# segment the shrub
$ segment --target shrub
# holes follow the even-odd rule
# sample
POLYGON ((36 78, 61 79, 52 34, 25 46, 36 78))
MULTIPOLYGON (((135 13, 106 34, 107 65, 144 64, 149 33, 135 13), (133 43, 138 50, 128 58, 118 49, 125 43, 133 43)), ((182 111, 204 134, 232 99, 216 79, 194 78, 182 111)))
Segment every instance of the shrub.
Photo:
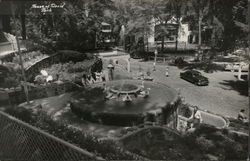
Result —
POLYGON ((93 59, 93 55, 92 57, 88 52, 88 54, 77 52, 79 51, 67 50, 62 50, 57 53, 61 55, 61 62, 66 62, 71 61, 75 63, 78 62, 82 61, 87 60, 93 59))
POLYGON ((196 138, 196 143, 199 147, 199 148, 205 152, 207 152, 214 148, 215 148, 215 146, 213 142, 213 141, 207 139, 203 136, 199 136, 201 137, 196 138))
MULTIPOLYGON (((42 52, 38 50, 39 51, 32 51, 24 53, 22 53, 22 57, 24 68, 30 67, 32 65, 36 62, 42 60, 42 59, 47 57, 48 56, 42 53, 42 52)), ((12 62, 16 64, 20 64, 20 60, 19 55, 15 55, 17 56, 13 57, 12 62)))
POLYGON ((102 59, 98 58, 96 59, 95 60, 95 61, 93 65, 91 67, 91 72, 101 72, 103 68, 103 64, 102 59))
POLYGON ((20 119, 25 122, 30 123, 34 122, 35 121, 34 114, 33 114, 31 109, 21 108, 23 107, 12 106, 14 107, 9 107, 5 109, 5 112, 15 117, 20 119))
POLYGON ((38 84, 44 84, 46 81, 46 77, 42 75, 38 75, 36 76, 34 81, 38 84))
POLYGON ((222 147, 225 151, 225 159, 228 160, 242 160, 247 158, 247 149, 244 150, 241 144, 237 142, 236 142, 233 140, 227 139, 221 142, 221 144, 222 147))
POLYGON ((98 113, 96 117, 100 119, 102 119, 101 120, 103 124, 119 126, 131 126, 135 125, 142 124, 144 120, 144 116, 141 114, 126 114, 110 113, 98 113))
POLYGON ((209 135, 215 132, 219 131, 217 128, 211 125, 205 124, 200 124, 196 129, 195 133, 198 137, 199 136, 203 134, 209 135))
POLYGON ((65 69, 67 69, 69 73, 82 72, 88 71, 88 70, 91 66, 93 63, 93 61, 83 61, 85 62, 80 62, 73 64, 69 64, 71 65, 67 68, 65 69))
POLYGON ((40 112, 36 114, 31 112, 30 110, 24 109, 20 107, 21 108, 9 109, 7 112, 20 119, 32 124, 33 125, 41 129, 46 131, 51 134, 71 143, 72 143, 81 148, 96 154, 97 156, 101 156, 105 158, 107 160, 138 160, 137 156, 133 154, 128 152, 119 146, 115 141, 109 140, 98 140, 98 138, 92 135, 85 133, 79 129, 73 128, 60 122, 56 121, 55 121, 49 116, 45 113, 41 111, 40 112))
POLYGON ((192 113, 193 112, 189 109, 189 105, 187 104, 181 104, 178 108, 178 114, 187 118, 191 117, 192 113))

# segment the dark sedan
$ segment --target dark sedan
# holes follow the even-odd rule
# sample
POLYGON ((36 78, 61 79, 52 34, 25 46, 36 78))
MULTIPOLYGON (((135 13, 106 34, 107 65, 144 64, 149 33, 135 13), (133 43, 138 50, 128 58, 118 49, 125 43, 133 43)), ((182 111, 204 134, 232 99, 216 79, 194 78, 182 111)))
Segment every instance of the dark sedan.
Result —
POLYGON ((180 77, 185 80, 195 84, 199 86, 207 86, 209 82, 208 80, 209 79, 201 75, 201 73, 197 71, 193 70, 190 70, 180 73, 180 77))

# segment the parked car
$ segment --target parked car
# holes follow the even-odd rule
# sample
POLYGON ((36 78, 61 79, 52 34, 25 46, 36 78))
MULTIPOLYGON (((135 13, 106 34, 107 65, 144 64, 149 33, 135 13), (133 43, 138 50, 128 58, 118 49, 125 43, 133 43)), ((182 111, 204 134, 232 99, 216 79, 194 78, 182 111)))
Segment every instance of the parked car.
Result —
POLYGON ((187 70, 187 71, 180 73, 180 77, 185 80, 195 84, 199 86, 207 86, 209 83, 208 78, 207 78, 203 76, 202 75, 199 71, 193 70, 187 70))
POLYGON ((249 66, 249 65, 243 62, 235 62, 237 63, 232 63, 225 65, 225 68, 223 68, 227 71, 238 71, 240 64, 242 64, 242 72, 248 72, 249 66))
POLYGON ((183 57, 178 57, 174 60, 174 64, 178 66, 188 65, 187 64, 189 63, 185 61, 183 57))

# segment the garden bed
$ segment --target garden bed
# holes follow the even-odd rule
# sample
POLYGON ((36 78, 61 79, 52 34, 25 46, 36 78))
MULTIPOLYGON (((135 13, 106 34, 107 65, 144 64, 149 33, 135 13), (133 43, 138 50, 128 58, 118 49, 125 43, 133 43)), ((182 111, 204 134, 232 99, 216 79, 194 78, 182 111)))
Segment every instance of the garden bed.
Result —
POLYGON ((208 125, 200 125, 194 132, 185 134, 181 136, 177 135, 169 130, 158 127, 148 128, 141 130, 130 135, 120 140, 124 147, 130 151, 138 154, 153 160, 245 160, 247 157, 248 146, 247 142, 248 138, 247 136, 240 136, 227 130, 220 130, 208 125))

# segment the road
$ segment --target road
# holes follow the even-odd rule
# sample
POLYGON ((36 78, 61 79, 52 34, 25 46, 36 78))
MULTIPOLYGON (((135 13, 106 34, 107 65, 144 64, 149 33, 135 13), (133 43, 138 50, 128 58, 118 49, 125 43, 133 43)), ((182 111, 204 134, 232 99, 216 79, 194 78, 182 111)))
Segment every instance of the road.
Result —
MULTIPOLYGON (((244 95, 233 89, 234 84, 230 86, 228 82, 234 83, 237 79, 235 78, 233 73, 229 72, 215 72, 210 74, 202 72, 203 75, 209 78, 209 86, 197 86, 184 80, 180 78, 179 74, 183 71, 174 66, 169 66, 169 77, 165 77, 165 71, 166 65, 157 64, 156 71, 152 72, 152 75, 155 81, 163 83, 177 90, 180 89, 181 95, 185 98, 185 102, 192 105, 196 105, 200 108, 206 110, 225 116, 236 117, 241 108, 246 110, 247 115, 249 111, 248 109, 249 105, 248 101, 248 97, 244 95)), ((152 71, 153 67, 153 62, 140 62, 139 60, 131 59, 131 69, 133 73, 137 73, 139 66, 145 71, 150 70, 152 71)))

